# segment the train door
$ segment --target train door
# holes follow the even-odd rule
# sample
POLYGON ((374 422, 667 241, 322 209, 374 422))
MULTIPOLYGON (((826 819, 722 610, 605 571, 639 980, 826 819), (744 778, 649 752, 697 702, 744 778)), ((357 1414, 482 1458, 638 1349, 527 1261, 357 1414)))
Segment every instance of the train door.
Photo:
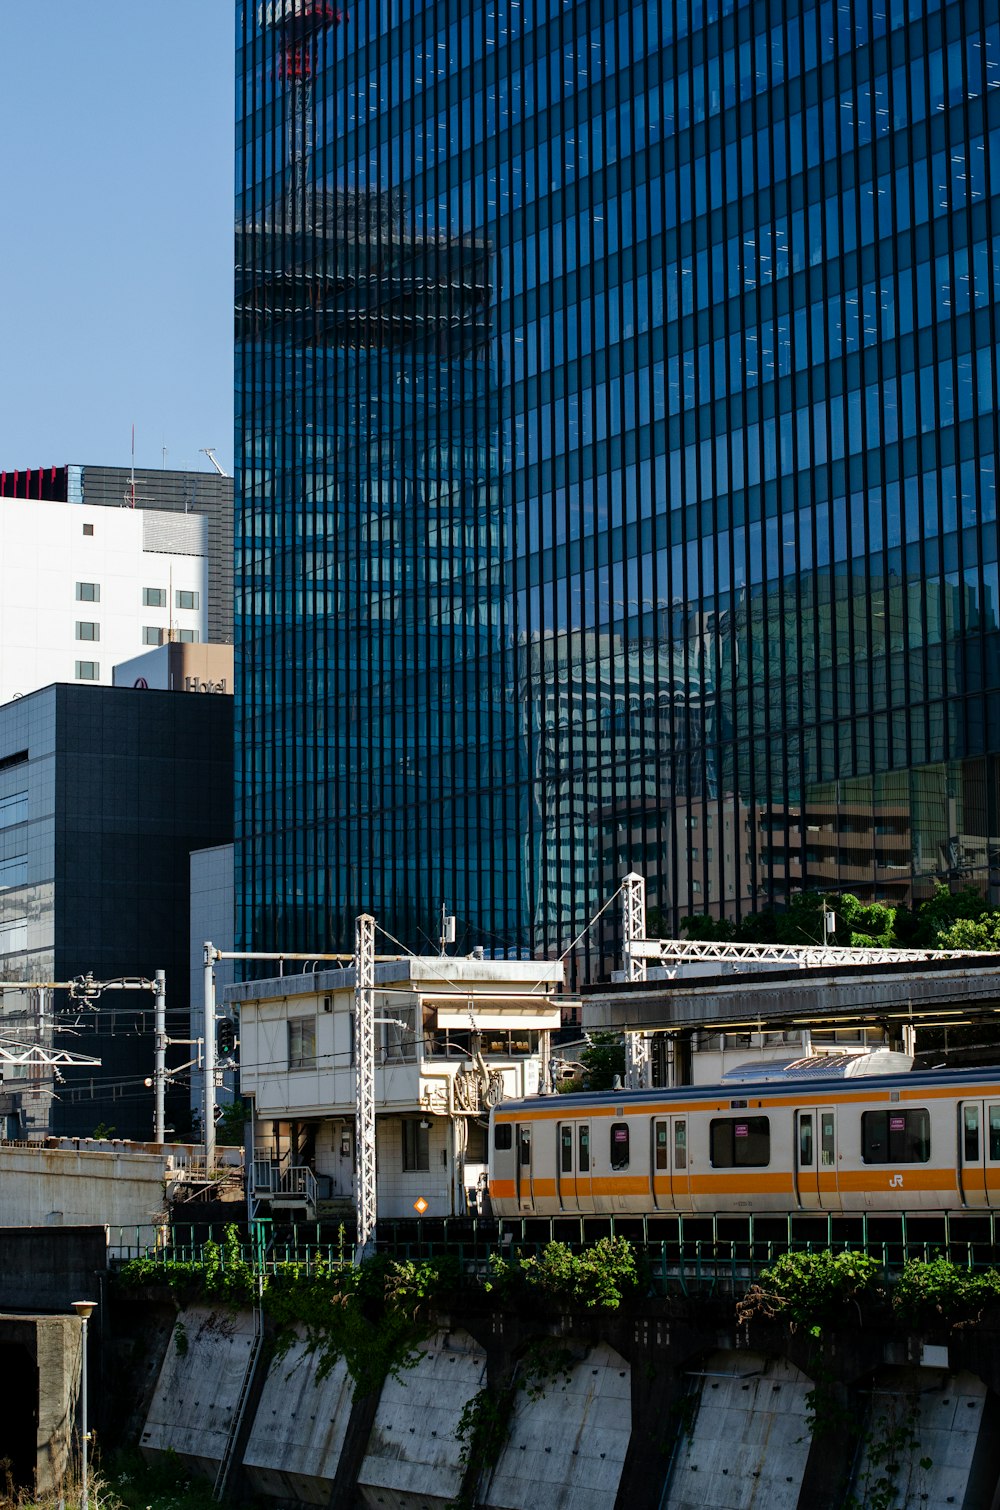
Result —
POLYGON ((988 1204, 987 1187, 987 1172, 984 1103, 978 1100, 959 1102, 959 1180, 961 1197, 964 1205, 971 1207, 983 1207, 988 1204))
POLYGON ((671 1185, 674 1208, 681 1211, 688 1211, 692 1209, 690 1185, 688 1146, 688 1120, 686 1116, 671 1116, 669 1120, 671 1125, 671 1185))
POLYGON ((574 1211, 578 1210, 577 1203, 574 1147, 575 1139, 575 1125, 571 1122, 558 1123, 557 1138, 557 1189, 560 1211, 574 1211))
POLYGON ((796 1199, 800 1207, 807 1209, 839 1209, 840 1204, 837 1171, 836 1126, 835 1111, 831 1108, 812 1107, 799 1109, 795 1114, 795 1144, 793 1161, 796 1199))
POLYGON ((533 1210, 532 1165, 532 1126, 528 1124, 516 1124, 515 1130, 516 1152, 516 1184, 518 1205, 522 1210, 533 1210))
POLYGON ((656 1210, 691 1210, 690 1179, 688 1165, 688 1123, 685 1115, 652 1119, 651 1171, 650 1176, 653 1205, 656 1210))
POLYGON ((986 1163, 986 1199, 989 1206, 1000 1206, 1000 1102, 986 1103, 984 1128, 986 1163))
POLYGON ((575 1124, 576 1130, 576 1185, 578 1210, 585 1213, 593 1211, 592 1158, 591 1125, 589 1121, 580 1121, 575 1124))
POLYGON ((591 1159, 590 1147, 591 1129, 588 1122, 566 1122, 558 1124, 557 1148, 558 1164, 557 1174, 560 1209, 567 1212, 588 1212, 592 1210, 591 1159))

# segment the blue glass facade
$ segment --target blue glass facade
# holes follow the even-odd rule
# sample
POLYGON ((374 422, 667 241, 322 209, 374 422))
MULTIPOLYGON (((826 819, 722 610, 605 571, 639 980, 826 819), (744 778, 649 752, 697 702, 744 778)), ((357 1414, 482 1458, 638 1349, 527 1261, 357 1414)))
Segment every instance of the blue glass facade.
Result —
MULTIPOLYGON (((477 943, 562 951, 634 864, 664 918, 755 911, 808 883, 907 902, 942 880, 1000 880, 1000 680, 996 492, 1000 274, 1000 28, 996 0, 783 3, 503 0, 469 5, 366 0, 341 13, 318 0, 238 6, 238 636, 242 665, 238 871, 243 939, 264 946, 336 947, 361 903, 415 944, 445 900, 477 943)), ((613 929, 587 945, 607 957, 613 929)))

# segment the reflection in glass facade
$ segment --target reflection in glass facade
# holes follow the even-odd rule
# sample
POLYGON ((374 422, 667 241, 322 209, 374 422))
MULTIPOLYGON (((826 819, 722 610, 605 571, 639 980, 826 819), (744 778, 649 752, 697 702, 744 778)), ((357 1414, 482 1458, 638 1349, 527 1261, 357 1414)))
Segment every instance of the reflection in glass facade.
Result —
MULTIPOLYGON (((238 493, 237 614, 242 648, 241 936, 262 946, 338 947, 361 903, 415 944, 445 900, 476 942, 562 951, 634 864, 668 923, 691 912, 738 915, 811 883, 899 901, 925 895, 936 881, 1000 881, 996 370, 1000 335, 1000 23, 995 5, 903 0, 738 4, 736 0, 476 0, 475 5, 364 0, 342 12, 319 0, 238 6, 238 419, 243 441, 238 493)), ((588 946, 608 956, 613 928, 588 946)))

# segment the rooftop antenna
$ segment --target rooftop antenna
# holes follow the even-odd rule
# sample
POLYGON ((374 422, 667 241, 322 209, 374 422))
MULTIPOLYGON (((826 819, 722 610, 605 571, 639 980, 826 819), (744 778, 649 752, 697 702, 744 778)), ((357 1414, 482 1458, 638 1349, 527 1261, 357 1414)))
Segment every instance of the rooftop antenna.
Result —
POLYGON ((200 448, 201 453, 207 456, 218 474, 227 477, 229 475, 217 460, 214 447, 200 448))

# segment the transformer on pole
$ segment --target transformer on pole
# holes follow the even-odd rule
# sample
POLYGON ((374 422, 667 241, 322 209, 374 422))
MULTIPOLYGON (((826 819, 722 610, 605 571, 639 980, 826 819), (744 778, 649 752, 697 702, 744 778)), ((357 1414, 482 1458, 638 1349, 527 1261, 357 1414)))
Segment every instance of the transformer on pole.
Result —
POLYGON ((356 1155, 355 1189, 356 1231, 355 1262, 359 1262, 373 1250, 377 1211, 376 1181, 374 996, 375 974, 375 920, 371 915, 363 914, 356 919, 354 967, 355 971, 356 1155))
MULTIPOLYGON (((646 930, 645 887, 644 877, 635 870, 623 877, 621 889, 622 902, 623 970, 626 981, 632 982, 646 980, 646 960, 638 951, 633 952, 633 944, 644 939, 646 930)), ((641 1033, 625 1033, 626 1077, 627 1088, 634 1090, 648 1088, 651 1084, 651 1057, 649 1036, 641 1033)))

